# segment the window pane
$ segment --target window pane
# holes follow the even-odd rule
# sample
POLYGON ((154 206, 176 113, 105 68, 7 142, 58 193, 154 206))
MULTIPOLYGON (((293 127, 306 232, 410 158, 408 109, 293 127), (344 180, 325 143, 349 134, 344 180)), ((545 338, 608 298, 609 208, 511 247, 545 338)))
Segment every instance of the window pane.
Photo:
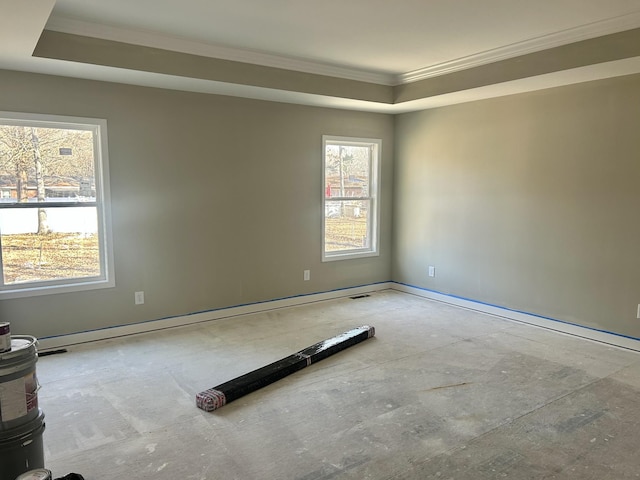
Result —
POLYGON ((94 139, 92 131, 15 125, 0 125, 0 201, 12 203, 59 201, 95 201, 94 139))
POLYGON ((24 209, 0 209, 0 240, 5 284, 11 284, 92 277, 101 276, 101 267, 97 226, 97 209, 93 207, 66 207, 41 209, 34 208, 24 209), (45 210, 51 231, 46 234, 38 234, 38 218, 40 210, 45 210))
POLYGON ((325 252, 332 252, 365 248, 370 248, 369 227, 369 212, 370 200, 355 200, 353 201, 325 201, 325 252))
POLYGON ((368 146, 356 146, 328 144, 326 147, 325 158, 325 187, 326 197, 330 198, 335 197, 365 197, 369 196, 369 181, 371 158, 371 148, 368 146))

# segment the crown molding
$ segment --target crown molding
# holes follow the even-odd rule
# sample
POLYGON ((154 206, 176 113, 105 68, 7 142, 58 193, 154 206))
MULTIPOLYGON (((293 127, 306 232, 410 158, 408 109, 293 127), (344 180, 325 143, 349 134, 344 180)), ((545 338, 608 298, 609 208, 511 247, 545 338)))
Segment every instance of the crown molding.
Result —
POLYGON ((66 17, 52 16, 49 20, 45 28, 53 31, 143 46, 213 58, 320 75, 391 86, 395 84, 396 75, 386 74, 355 69, 248 50, 215 45, 164 35, 149 31, 129 29, 88 22, 66 17))
POLYGON ((433 65, 396 76, 396 85, 405 84, 488 64, 568 44, 601 36, 620 32, 640 27, 640 10, 631 13, 538 37, 497 48, 449 61, 433 65))

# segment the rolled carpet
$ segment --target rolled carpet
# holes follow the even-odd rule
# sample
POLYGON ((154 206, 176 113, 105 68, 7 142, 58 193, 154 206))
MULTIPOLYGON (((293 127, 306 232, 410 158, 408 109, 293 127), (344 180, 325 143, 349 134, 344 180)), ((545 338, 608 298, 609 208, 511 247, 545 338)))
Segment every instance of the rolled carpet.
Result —
POLYGON ((364 325, 350 330, 341 334, 323 341, 319 342, 289 356, 253 371, 197 394, 196 399, 196 406, 206 411, 213 411, 247 394, 259 389, 338 352, 374 336, 376 330, 371 326, 364 325))

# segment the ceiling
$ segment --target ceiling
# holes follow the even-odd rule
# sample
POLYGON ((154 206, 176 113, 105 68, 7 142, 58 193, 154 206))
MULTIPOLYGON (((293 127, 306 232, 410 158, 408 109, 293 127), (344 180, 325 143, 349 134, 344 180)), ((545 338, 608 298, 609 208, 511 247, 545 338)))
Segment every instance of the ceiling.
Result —
POLYGON ((0 0, 0 68, 304 104, 385 112, 401 112, 640 72, 640 0, 267 0, 0 0))

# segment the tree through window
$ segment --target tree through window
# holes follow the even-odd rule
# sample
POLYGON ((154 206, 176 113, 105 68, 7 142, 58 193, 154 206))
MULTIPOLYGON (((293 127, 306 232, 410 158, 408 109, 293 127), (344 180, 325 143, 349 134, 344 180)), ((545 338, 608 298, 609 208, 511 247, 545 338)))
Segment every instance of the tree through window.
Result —
POLYGON ((0 295, 6 297, 113 286, 108 224, 108 190, 106 162, 106 122, 102 120, 20 114, 0 112, 0 295))

